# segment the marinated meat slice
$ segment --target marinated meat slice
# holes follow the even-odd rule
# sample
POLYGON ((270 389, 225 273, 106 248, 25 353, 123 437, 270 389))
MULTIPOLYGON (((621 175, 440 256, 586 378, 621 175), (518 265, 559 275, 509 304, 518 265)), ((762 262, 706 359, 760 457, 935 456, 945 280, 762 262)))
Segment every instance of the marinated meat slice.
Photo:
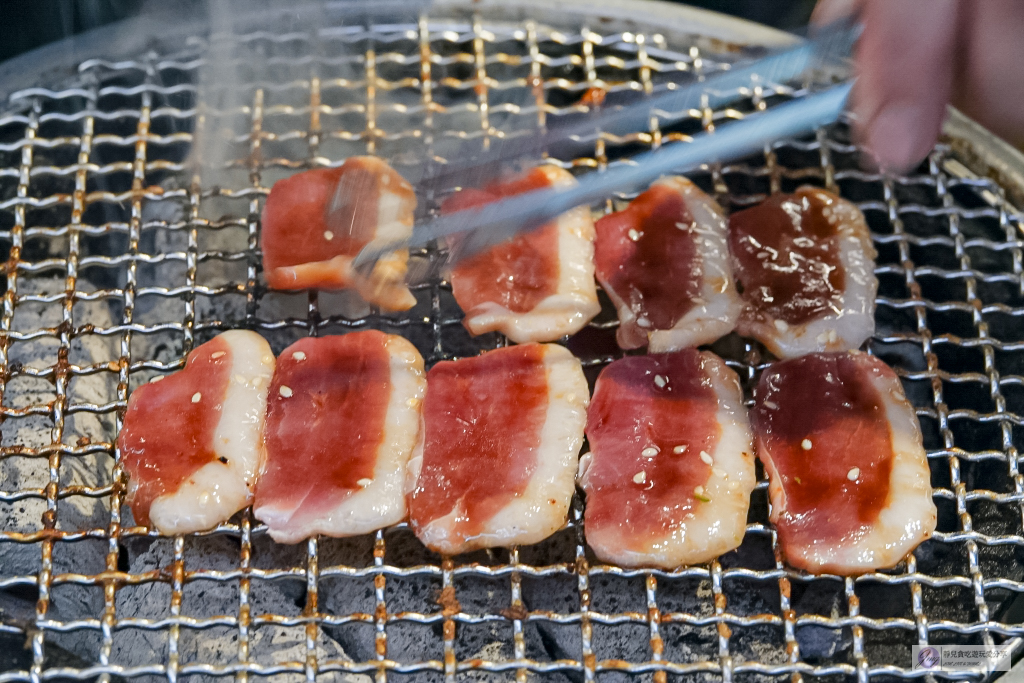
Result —
POLYGON ((774 195, 757 206, 732 214, 729 223, 730 245, 745 307, 737 325, 738 333, 758 339, 777 357, 788 358, 818 351, 840 351, 858 348, 874 332, 874 300, 877 289, 873 260, 876 254, 863 216, 855 205, 824 190, 804 186, 792 195, 774 195))
POLYGON ((732 331, 743 306, 734 284, 727 242, 727 222, 718 204, 686 178, 669 176, 655 183, 624 210, 601 218, 596 224, 595 262, 597 278, 617 309, 620 322, 617 332, 618 345, 626 350, 647 346, 651 352, 665 352, 710 343, 732 331))
MULTIPOLYGON (((578 207, 562 215, 554 222, 466 259, 453 268, 450 278, 456 300, 465 313, 464 325, 474 336, 497 330, 518 343, 533 341, 551 341, 578 331, 600 311, 594 279, 593 249, 594 227, 588 207, 578 207)), ((545 165, 534 169, 522 177, 507 183, 492 185, 482 190, 465 190, 454 195, 443 204, 442 211, 453 212, 493 202, 506 197, 547 187, 574 184, 572 175, 556 166, 545 165)))
POLYGON ((929 469, 917 418, 894 371, 879 360, 861 352, 814 354, 774 364, 763 374, 755 395, 755 407, 752 414, 758 454, 768 472, 771 514, 785 558, 794 567, 816 573, 857 574, 894 566, 933 532, 936 525, 936 508, 933 502, 929 469))
POLYGON ((253 514, 267 525, 270 536, 280 543, 294 543, 316 534, 339 537, 363 534, 400 522, 406 517, 405 471, 420 429, 420 414, 425 385, 424 361, 413 345, 399 336, 368 330, 337 336, 303 339, 285 349, 279 358, 268 401, 266 456, 257 486, 253 514))
POLYGON ((435 365, 428 374, 423 433, 409 470, 409 510, 412 527, 422 543, 441 553, 456 554, 480 548, 536 543, 558 530, 565 521, 574 488, 574 477, 584 430, 589 392, 579 361, 564 348, 556 345, 529 344, 493 350, 480 356, 435 365))
POLYGON ((416 198, 412 186, 382 160, 374 157, 351 157, 339 168, 320 168, 299 173, 274 184, 266 201, 262 218, 261 243, 267 282, 272 289, 291 290, 311 288, 326 289, 355 289, 368 302, 389 310, 407 310, 415 304, 415 299, 403 281, 407 268, 408 251, 397 251, 379 260, 367 278, 351 267, 353 259, 365 245, 374 240, 395 240, 410 236, 413 226, 416 198))
POLYGON ((212 528, 250 504, 262 450, 267 391, 276 362, 265 339, 251 331, 229 331, 194 349, 188 356, 184 369, 138 388, 131 395, 118 443, 123 465, 129 476, 128 501, 137 524, 150 525, 165 535, 178 535, 212 528))
POLYGON ((581 458, 579 482, 586 495, 585 538, 599 559, 623 566, 671 568, 705 562, 739 546, 744 536, 750 495, 756 483, 751 432, 738 378, 715 354, 688 349, 673 353, 628 357, 613 362, 600 373, 588 413, 587 436, 591 451, 581 458))

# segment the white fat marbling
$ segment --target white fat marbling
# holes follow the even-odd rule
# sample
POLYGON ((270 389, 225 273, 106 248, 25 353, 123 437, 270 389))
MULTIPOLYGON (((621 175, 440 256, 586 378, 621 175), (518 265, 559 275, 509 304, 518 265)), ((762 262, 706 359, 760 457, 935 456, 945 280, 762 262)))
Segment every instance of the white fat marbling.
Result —
MULTIPOLYGON (((389 355, 391 392, 385 417, 384 436, 378 451, 372 479, 359 490, 345 496, 333 506, 315 515, 301 514, 302 508, 257 504, 254 515, 268 525, 268 532, 274 540, 283 543, 295 543, 317 534, 338 537, 361 535, 401 522, 406 516, 405 480, 407 464, 420 435, 421 411, 426 385, 423 359, 413 345, 401 337, 389 335, 386 348, 389 355)), ((316 500, 311 503, 320 507, 322 501, 316 500)))
MULTIPOLYGON (((560 345, 545 345, 543 362, 547 371, 548 391, 548 407, 536 453, 537 466, 525 491, 513 499, 484 524, 480 534, 465 539, 455 531, 455 520, 464 513, 461 507, 421 527, 416 533, 423 543, 434 550, 447 554, 456 554, 483 547, 500 547, 536 543, 550 536, 564 524, 571 501, 580 448, 583 440, 589 396, 588 386, 578 359, 560 345)), ((423 446, 422 436, 409 467, 408 488, 410 492, 415 488, 422 464, 423 446)))
MULTIPOLYGON (((623 526, 605 528, 598 531, 586 528, 587 543, 601 560, 630 567, 651 566, 670 569, 709 561, 738 547, 743 541, 751 493, 756 483, 751 427, 737 375, 719 358, 710 352, 702 352, 702 366, 712 384, 718 400, 717 421, 722 430, 713 453, 707 453, 714 464, 700 494, 708 500, 697 503, 689 513, 663 536, 647 538, 643 552, 629 548, 636 543, 634 530, 623 526)), ((587 473, 595 454, 589 452, 581 459, 579 483, 585 492, 590 488, 587 473)))
POLYGON ((815 352, 857 350, 874 332, 874 309, 878 282, 874 272, 874 259, 876 255, 863 214, 851 202, 828 195, 831 211, 830 222, 838 224, 837 238, 840 258, 846 280, 839 305, 805 323, 799 324, 776 325, 776 320, 751 308, 744 311, 737 324, 737 332, 758 339, 778 358, 791 358, 815 352))
POLYGON ((205 465, 197 471, 175 491, 156 498, 150 508, 150 520, 161 533, 175 535, 212 528, 251 503, 256 474, 263 455, 263 432, 265 421, 267 393, 276 362, 267 341, 254 332, 241 330, 226 331, 219 337, 231 346, 231 366, 228 385, 214 437, 214 445, 217 456, 227 461, 216 460, 205 465))
MULTIPOLYGON (((478 335, 497 330, 516 343, 553 341, 578 331, 600 311, 594 276, 594 225, 588 207, 576 207, 557 218, 559 275, 555 292, 541 301, 531 310, 521 313, 514 312, 495 302, 477 306, 466 312, 465 325, 473 335, 478 335)), ((552 187, 573 185, 577 182, 567 171, 552 165, 541 166, 552 187)))

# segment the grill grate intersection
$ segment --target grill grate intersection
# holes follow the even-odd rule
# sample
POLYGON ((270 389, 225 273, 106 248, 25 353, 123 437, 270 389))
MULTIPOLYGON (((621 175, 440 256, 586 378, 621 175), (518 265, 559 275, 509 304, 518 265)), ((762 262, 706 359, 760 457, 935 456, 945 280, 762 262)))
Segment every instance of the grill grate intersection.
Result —
MULTIPOLYGON (((333 164, 354 153, 381 154, 406 173, 547 120, 584 111, 579 99, 596 88, 610 103, 725 67, 737 53, 669 42, 656 32, 599 33, 588 26, 557 30, 536 22, 503 23, 479 14, 449 19, 423 16, 406 24, 335 27, 275 34, 258 31, 233 37, 229 51, 244 100, 220 110, 202 98, 202 41, 177 54, 149 54, 125 62, 84 61, 76 85, 16 92, 0 120, 0 248, 6 253, 4 305, 0 321, 0 517, 0 631, 30 636, 23 663, 0 673, 0 682, 109 677, 174 681, 207 677, 390 680, 889 680, 910 678, 910 645, 999 642, 1024 635, 1006 609, 1024 590, 1024 484, 1017 451, 1024 425, 1024 357, 1021 217, 996 184, 972 175, 944 143, 909 177, 862 172, 845 121, 802 140, 775 143, 755 158, 694 172, 691 177, 731 211, 807 182, 838 191, 863 209, 879 252, 878 332, 868 349, 896 367, 922 422, 939 510, 939 533, 896 570, 851 579, 806 576, 784 568, 767 515, 766 483, 761 475, 743 547, 709 564, 670 572, 622 569, 597 563, 582 544, 582 502, 576 500, 568 527, 540 545, 443 559, 422 549, 404 524, 363 539, 314 539, 294 547, 275 546, 247 511, 210 533, 164 540, 132 524, 113 445, 130 388, 180 366, 188 350, 224 329, 241 326, 263 332, 277 351, 299 337, 373 327, 407 336, 430 363, 505 343, 495 335, 469 339, 445 282, 418 287, 416 308, 406 314, 356 313, 342 295, 267 293, 259 284, 258 231, 261 202, 275 180, 302 168, 333 164), (224 140, 228 166, 186 159, 193 139, 207 134, 224 140)), ((768 84, 749 88, 729 108, 692 110, 672 126, 655 117, 649 130, 602 134, 588 152, 555 158, 575 173, 626 163, 633 152, 717 127, 805 90, 768 84)), ((614 314, 608 306, 599 319, 569 342, 592 378, 614 356, 614 314)), ((713 345, 751 390, 766 363, 761 347, 732 336, 713 345)), ((618 196, 595 208, 608 212, 630 197, 618 196)))

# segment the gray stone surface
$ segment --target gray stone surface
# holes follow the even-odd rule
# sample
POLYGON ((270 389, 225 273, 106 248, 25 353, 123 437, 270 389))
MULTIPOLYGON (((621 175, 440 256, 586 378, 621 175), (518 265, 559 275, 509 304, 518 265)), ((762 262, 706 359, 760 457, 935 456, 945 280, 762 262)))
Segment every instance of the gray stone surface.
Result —
MULTIPOLYGON (((189 664, 227 665, 239 661, 239 629, 233 626, 200 624, 195 627, 180 627, 177 647, 182 667, 189 664)), ((237 617, 241 598, 237 579, 220 580, 198 579, 185 583, 182 593, 181 615, 202 621, 214 621, 220 617, 237 617)), ((301 626, 262 625, 250 628, 249 643, 250 661, 266 666, 291 662, 304 662, 308 655, 305 629, 301 626)), ((166 580, 121 589, 118 593, 117 609, 119 618, 158 620, 170 616, 171 586, 166 580)), ((184 556, 185 571, 227 571, 238 567, 239 542, 227 536, 186 538, 184 556)), ((144 666, 165 661, 168 645, 165 631, 158 634, 134 628, 117 635, 110 659, 123 666, 144 666)), ((293 584, 254 580, 250 589, 249 604, 253 619, 263 615, 300 616, 302 596, 295 593, 293 584)), ((172 539, 136 539, 126 543, 130 571, 135 574, 157 570, 168 579, 173 569, 174 555, 172 539)), ((339 644, 321 631, 311 645, 317 660, 352 661, 339 644)), ((330 671, 319 679, 334 682, 367 683, 369 677, 330 671)), ((222 680, 215 677, 200 676, 198 680, 222 680)))
MULTIPOLYGON (((67 411, 61 433, 55 432, 52 409, 56 396, 54 380, 23 375, 13 378, 6 387, 4 405, 13 408, 42 407, 48 414, 6 419, 0 427, 4 446, 24 447, 27 453, 48 447, 56 439, 69 446, 108 443, 114 438, 114 413, 74 412, 75 406, 107 404, 115 399, 116 374, 105 370, 72 378, 67 389, 67 411)), ((47 619, 64 623, 99 617, 103 608, 102 590, 73 583, 58 583, 52 587, 47 619)), ((110 520, 109 498, 75 494, 57 501, 57 530, 71 532, 108 528, 110 520)), ((109 485, 113 460, 108 453, 96 453, 63 456, 58 470, 61 490, 69 486, 97 488, 109 485)), ((86 540, 73 542, 59 541, 53 547, 53 574, 101 572, 105 567, 106 543, 86 540)), ((43 488, 51 481, 47 456, 24 455, 0 459, 0 490, 11 491, 43 488)), ((56 336, 44 336, 12 345, 8 361, 29 371, 51 369, 57 362, 60 343, 56 336)), ((0 566, 5 577, 37 575, 41 568, 41 543, 0 542, 0 566)), ((27 498, 12 504, 0 504, 0 529, 30 533, 42 529, 46 502, 38 498, 27 498)), ((108 363, 117 357, 115 339, 94 334, 84 334, 73 339, 68 350, 69 362, 81 368, 108 363)), ((58 327, 62 321, 62 303, 26 303, 17 307, 13 327, 23 332, 58 327)), ((97 654, 98 632, 84 629, 68 632, 47 632, 46 643, 89 661, 97 654)), ((110 308, 104 301, 76 303, 74 310, 75 326, 88 322, 100 328, 111 325, 110 308)), ((55 277, 22 278, 18 288, 19 295, 57 294, 64 290, 64 279, 55 277)))

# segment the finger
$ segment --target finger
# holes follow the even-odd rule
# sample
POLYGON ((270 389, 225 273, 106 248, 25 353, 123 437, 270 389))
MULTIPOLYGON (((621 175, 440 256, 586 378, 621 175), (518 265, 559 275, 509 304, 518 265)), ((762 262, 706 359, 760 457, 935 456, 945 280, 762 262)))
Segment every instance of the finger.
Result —
POLYGON ((853 16, 859 13, 862 5, 864 4, 863 0, 821 0, 816 4, 811 17, 811 24, 815 26, 823 26, 842 19, 853 16))
POLYGON ((1024 81, 1020 67, 1024 62, 1024 43, 1021 39, 1021 29, 1024 25, 1024 3, 1019 0, 986 0, 974 4, 970 14, 965 13, 961 23, 963 34, 966 38, 959 49, 957 77, 954 81, 953 105, 994 133, 1024 150, 1024 81))
POLYGON ((899 172, 913 166, 928 154, 939 135, 952 88, 959 8, 959 0, 866 0, 861 17, 864 23, 864 32, 857 48, 856 58, 858 81, 854 97, 855 129, 859 140, 865 145, 879 167, 899 172))

